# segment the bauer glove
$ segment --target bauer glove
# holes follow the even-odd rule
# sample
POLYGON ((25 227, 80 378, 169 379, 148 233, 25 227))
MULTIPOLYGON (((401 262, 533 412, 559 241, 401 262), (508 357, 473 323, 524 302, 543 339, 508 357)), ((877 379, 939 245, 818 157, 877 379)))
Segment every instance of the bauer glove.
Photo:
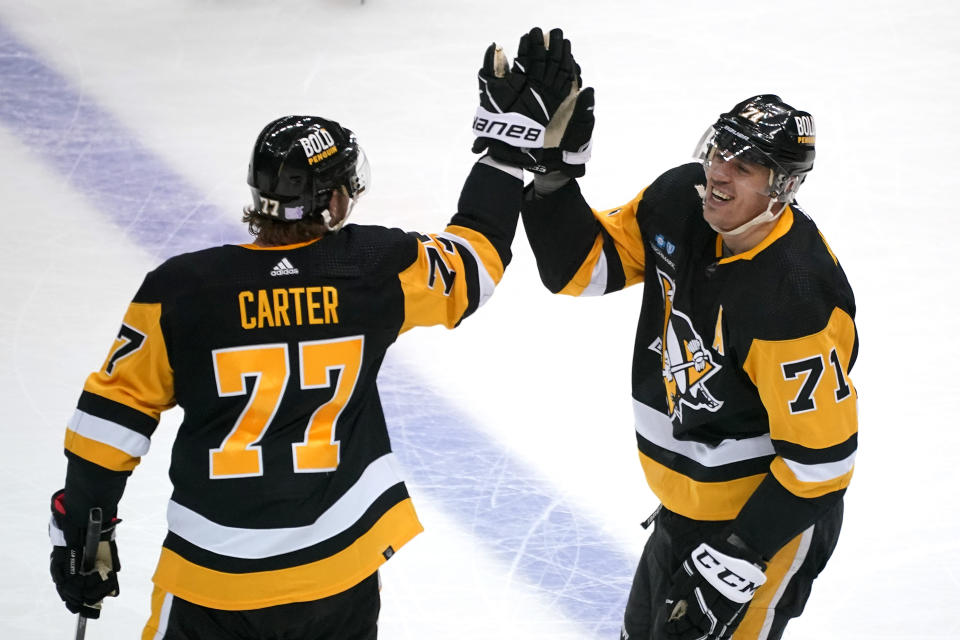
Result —
POLYGON ((585 172, 585 164, 591 158, 592 134, 595 122, 594 113, 594 91, 591 86, 578 92, 569 115, 564 119, 559 112, 548 125, 546 147, 540 151, 539 160, 540 169, 537 173, 546 173, 558 171, 569 177, 582 177, 585 172), (551 135, 555 129, 559 137, 555 147, 551 143, 551 135), (564 128, 560 129, 561 124, 564 128))
POLYGON ((759 555, 726 539, 713 545, 702 543, 696 547, 673 576, 673 584, 658 620, 665 621, 663 628, 657 630, 656 638, 668 640, 721 640, 731 637, 755 592, 766 580, 764 573, 765 565, 759 555))
POLYGON ((564 39, 562 29, 553 29, 545 42, 541 29, 535 28, 520 38, 517 56, 511 70, 502 50, 494 43, 486 50, 483 66, 479 73, 480 102, 473 126, 476 137, 473 152, 485 151, 496 160, 540 173, 549 170, 542 164, 544 147, 557 148, 563 139, 573 112, 580 84, 579 69, 572 55, 569 40, 564 39))
POLYGON ((102 526, 93 569, 89 573, 82 571, 83 545, 86 524, 80 525, 68 520, 64 502, 64 490, 58 490, 51 499, 51 517, 49 532, 53 548, 50 558, 50 571, 58 593, 69 611, 87 618, 98 618, 103 597, 119 595, 119 588, 117 576, 120 566, 115 539, 115 526, 121 521, 116 518, 102 526))

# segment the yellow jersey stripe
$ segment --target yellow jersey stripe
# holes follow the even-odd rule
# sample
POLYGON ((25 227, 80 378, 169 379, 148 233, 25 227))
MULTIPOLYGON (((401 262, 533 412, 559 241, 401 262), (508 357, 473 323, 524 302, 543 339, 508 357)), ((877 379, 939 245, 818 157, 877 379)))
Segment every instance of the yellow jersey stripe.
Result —
POLYGON ((740 624, 732 637, 732 640, 766 640, 773 620, 774 608, 779 603, 790 580, 806 559, 814 527, 810 527, 781 548, 768 563, 765 573, 767 580, 757 591, 749 605, 740 624))
POLYGON ((88 461, 108 469, 121 472, 131 471, 140 463, 140 457, 132 456, 127 452, 82 435, 76 431, 67 429, 63 447, 68 451, 88 461))
POLYGON ((846 488, 849 484, 853 473, 853 465, 851 460, 848 471, 838 476, 824 480, 812 481, 805 481, 798 478, 796 473, 783 458, 777 457, 771 464, 771 472, 781 485, 796 496, 803 498, 816 498, 838 490, 846 488))
POLYGON ((67 426, 67 437, 69 441, 71 432, 82 436, 87 439, 98 442, 125 453, 134 458, 139 458, 148 453, 150 446, 150 439, 146 436, 123 425, 91 414, 77 408, 67 426))
POLYGON ((639 458, 650 488, 667 509, 692 519, 712 521, 734 519, 767 474, 759 474, 721 482, 698 482, 657 462, 643 453, 638 451, 639 458))
POLYGON ((141 638, 141 640, 163 640, 166 633, 167 622, 169 617, 173 595, 155 586, 151 596, 151 614, 144 628, 141 638))
POLYGON ((348 589, 370 575, 387 560, 385 552, 397 550, 423 530, 410 499, 406 499, 388 510, 376 524, 349 546, 336 554, 311 563, 285 569, 238 574, 216 571, 193 563, 167 548, 162 549, 160 560, 153 579, 157 586, 195 604, 225 610, 244 610, 312 600, 331 596, 348 589))
POLYGON ((604 211, 594 211, 594 215, 614 241, 614 246, 621 262, 625 278, 625 287, 643 281, 645 266, 645 250, 637 216, 637 211, 644 194, 645 188, 633 200, 621 207, 604 211))
MULTIPOLYGON (((593 284, 593 279, 595 268, 603 256, 603 239, 602 235, 598 234, 591 249, 586 258, 572 278, 563 289, 558 292, 560 294, 574 296, 580 296, 589 287, 593 284)), ((605 282, 601 284, 605 286, 605 282)))
POLYGON ((495 284, 499 283, 503 276, 505 268, 501 261, 499 254, 487 238, 479 232, 469 228, 457 225, 448 225, 444 232, 468 243, 480 260, 495 284))

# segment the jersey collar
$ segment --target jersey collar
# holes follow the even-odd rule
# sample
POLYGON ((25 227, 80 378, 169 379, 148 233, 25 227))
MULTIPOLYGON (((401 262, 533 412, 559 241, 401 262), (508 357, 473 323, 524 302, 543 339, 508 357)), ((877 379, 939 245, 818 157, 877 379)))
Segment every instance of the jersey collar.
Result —
POLYGON ((722 236, 718 233, 716 239, 715 257, 723 259, 718 259, 718 264, 726 264, 738 260, 750 260, 778 239, 787 233, 792 226, 794 219, 793 210, 788 204, 785 210, 780 216, 777 223, 767 236, 759 243, 751 249, 747 251, 724 258, 722 258, 722 236))
POLYGON ((300 243, 272 246, 259 246, 251 243, 237 245, 243 248, 247 249, 264 251, 277 250, 288 250, 303 247, 316 242, 322 238, 317 237, 300 243))

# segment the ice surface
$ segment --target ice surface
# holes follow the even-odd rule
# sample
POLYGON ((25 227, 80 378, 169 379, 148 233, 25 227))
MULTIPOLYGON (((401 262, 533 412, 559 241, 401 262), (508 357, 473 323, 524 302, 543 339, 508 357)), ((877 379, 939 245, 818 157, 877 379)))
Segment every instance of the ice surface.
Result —
MULTIPOLYGON (((789 627, 787 638, 952 638, 960 635, 954 611, 960 598, 957 399, 960 393, 951 365, 960 355, 951 241, 959 229, 951 160, 960 138, 956 128, 960 10, 949 2, 678 3, 650 6, 629 2, 280 1, 0 2, 0 171, 7 245, 0 257, 0 408, 6 445, 0 452, 4 581, 0 586, 0 637, 66 638, 74 624, 48 582, 45 526, 49 494, 63 482, 62 433, 86 373, 99 365, 142 274, 173 252, 246 238, 238 216, 249 195, 244 182, 249 148, 261 125, 283 113, 315 113, 337 119, 357 132, 373 164, 374 188, 355 213, 357 220, 426 231, 443 228, 473 157, 468 152, 477 70, 485 46, 495 39, 512 54, 517 37, 533 25, 565 27, 587 83, 597 88, 595 151, 582 189, 597 207, 615 206, 630 198, 662 170, 686 160, 699 135, 718 113, 750 93, 772 91, 815 114, 819 130, 817 168, 799 199, 827 236, 857 292, 861 353, 852 376, 861 398, 861 448, 839 548, 811 597, 808 613, 789 627)), ((506 278, 489 304, 454 332, 428 328, 403 335, 387 362, 380 380, 393 438, 426 530, 385 565, 381 629, 384 638, 615 637, 630 578, 646 534, 638 525, 656 504, 642 481, 634 447, 629 400, 629 361, 640 288, 593 301, 552 297, 541 287, 521 230, 506 278)), ((175 411, 163 422, 123 501, 121 594, 89 628, 87 638, 137 637, 147 614, 151 574, 163 535, 169 443, 178 418, 175 411)))

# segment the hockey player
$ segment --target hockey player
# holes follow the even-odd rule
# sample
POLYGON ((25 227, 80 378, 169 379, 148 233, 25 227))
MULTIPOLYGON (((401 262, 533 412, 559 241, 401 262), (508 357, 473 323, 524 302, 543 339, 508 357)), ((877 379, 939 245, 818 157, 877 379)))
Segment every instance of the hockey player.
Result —
MULTIPOLYGON (((375 639, 379 609, 378 567, 422 529, 405 486, 395 467, 375 380, 386 350, 400 334, 418 325, 456 326, 488 300, 508 263, 522 195, 522 171, 485 156, 476 163, 463 186, 457 211, 444 232, 429 235, 344 222, 369 184, 368 162, 354 134, 334 121, 312 116, 287 116, 267 124, 256 141, 248 169, 254 202, 243 213, 255 240, 247 245, 227 245, 173 257, 148 274, 128 309, 118 335, 101 369, 89 376, 66 432, 67 484, 52 497, 51 575, 69 611, 97 618, 102 598, 118 594, 117 508, 126 480, 148 449, 161 412, 178 404, 185 412, 173 446, 170 471, 173 491, 168 507, 168 531, 155 574, 151 614, 143 639, 232 638, 375 639), (100 507, 104 521, 92 574, 80 571, 89 512, 100 507)), ((542 105, 528 94, 547 81, 542 73, 519 76, 504 104, 542 105)), ((530 114, 544 126, 556 109, 530 114)), ((524 53, 544 60, 543 42, 524 53)), ((573 65, 563 64, 568 85, 573 65)))
POLYGON ((249 245, 228 245, 173 257, 147 276, 129 308, 104 366, 88 378, 64 440, 68 460, 66 488, 53 496, 53 577, 70 611, 97 618, 96 602, 117 590, 113 518, 128 475, 148 449, 160 412, 179 403, 185 414, 173 447, 170 474, 174 489, 168 508, 169 529, 156 571, 152 611, 143 638, 230 638, 235 637, 374 638, 379 608, 378 567, 422 529, 405 487, 395 468, 375 382, 385 351, 398 335, 413 327, 440 324, 453 328, 487 300, 509 261, 522 187, 519 171, 482 158, 467 177, 456 213, 443 233, 428 235, 343 223, 370 183, 367 160, 353 133, 333 121, 311 116, 287 116, 266 125, 256 142, 248 171, 254 200, 243 215, 256 239, 249 245), (75 575, 73 567, 90 507, 103 508, 102 573, 75 575))
MULTIPOLYGON (((622 639, 780 639, 788 620, 801 614, 813 583, 836 546, 842 518, 842 498, 852 475, 857 439, 857 394, 849 376, 858 351, 854 297, 843 270, 814 223, 794 200, 798 189, 814 165, 814 118, 773 95, 756 95, 721 115, 703 138, 695 162, 668 170, 626 204, 599 212, 588 207, 573 177, 584 174, 582 163, 563 156, 545 168, 517 163, 536 172, 522 207, 522 220, 543 281, 551 292, 579 296, 608 294, 640 282, 645 283, 634 351, 632 392, 639 457, 648 482, 662 504, 646 524, 656 523, 639 562, 625 612, 622 639)), ((572 119, 566 136, 589 141, 593 112, 572 119)), ((502 152, 498 157, 516 160, 517 152, 502 152)))

